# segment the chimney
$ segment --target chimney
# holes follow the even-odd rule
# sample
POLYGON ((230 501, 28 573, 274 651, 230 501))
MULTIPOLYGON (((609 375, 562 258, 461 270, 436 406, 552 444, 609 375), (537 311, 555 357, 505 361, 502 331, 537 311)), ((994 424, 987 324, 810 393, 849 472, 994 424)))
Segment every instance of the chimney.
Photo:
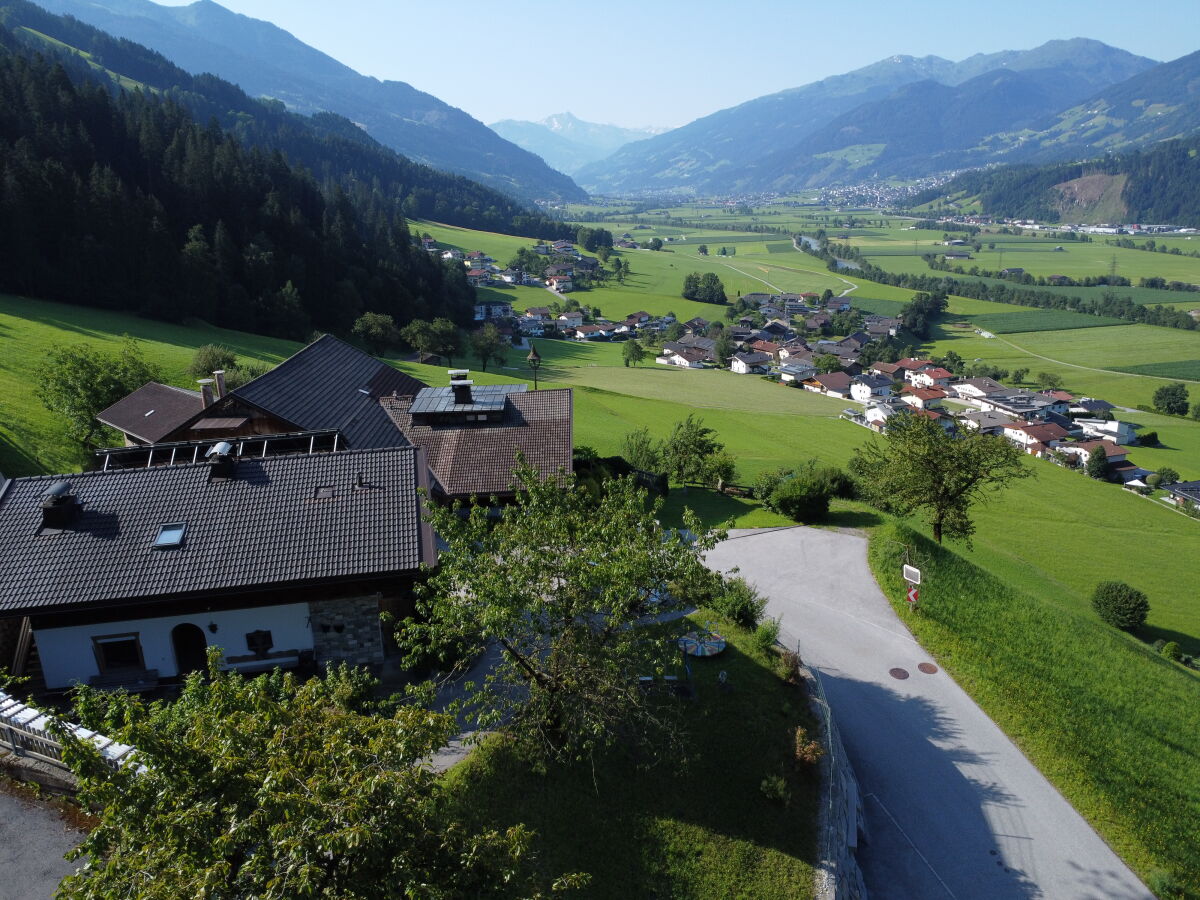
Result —
POLYGON ((469 370, 463 369, 448 370, 455 404, 460 405, 471 405, 473 401, 471 389, 473 382, 468 380, 469 370))
POLYGON ((58 481, 53 484, 43 496, 41 506, 43 528, 60 530, 70 528, 78 517, 81 507, 76 498, 71 492, 71 484, 66 481, 58 481))
POLYGON ((219 399, 225 396, 226 391, 225 380, 225 370, 215 370, 211 373, 214 377, 216 388, 216 398, 219 399))
POLYGON ((233 447, 228 441, 221 441, 210 448, 205 455, 210 461, 210 471, 209 480, 231 480, 235 475, 237 460, 232 453, 233 447))
POLYGON ((206 408, 212 405, 214 401, 213 391, 212 387, 213 383, 213 379, 208 378, 204 379, 199 379, 197 383, 201 385, 203 407, 206 408))

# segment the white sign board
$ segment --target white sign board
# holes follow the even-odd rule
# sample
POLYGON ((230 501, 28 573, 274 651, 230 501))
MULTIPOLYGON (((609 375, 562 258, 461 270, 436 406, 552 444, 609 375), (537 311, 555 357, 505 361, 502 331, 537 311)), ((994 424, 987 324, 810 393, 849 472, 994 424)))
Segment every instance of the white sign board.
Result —
POLYGON ((921 573, 918 568, 905 564, 903 567, 903 579, 911 583, 919 585, 921 581, 921 573))

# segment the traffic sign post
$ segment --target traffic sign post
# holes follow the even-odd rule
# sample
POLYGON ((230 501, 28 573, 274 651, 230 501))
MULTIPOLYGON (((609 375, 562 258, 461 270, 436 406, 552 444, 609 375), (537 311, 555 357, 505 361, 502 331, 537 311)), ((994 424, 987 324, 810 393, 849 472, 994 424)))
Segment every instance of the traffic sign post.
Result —
POLYGON ((918 599, 918 587, 915 585, 911 585, 907 590, 906 600, 910 604, 910 608, 916 606, 918 599))

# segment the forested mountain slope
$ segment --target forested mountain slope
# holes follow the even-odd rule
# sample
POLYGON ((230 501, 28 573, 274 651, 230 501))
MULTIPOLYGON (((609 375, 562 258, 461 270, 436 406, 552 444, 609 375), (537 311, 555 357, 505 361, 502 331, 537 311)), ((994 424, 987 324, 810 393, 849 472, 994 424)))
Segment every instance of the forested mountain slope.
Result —
MULTIPOLYGON (((127 38, 158 51, 190 73, 211 72, 242 87, 249 95, 276 98, 299 113, 335 112, 359 124, 383 144, 419 162, 477 180, 521 199, 585 199, 585 194, 569 177, 550 168, 541 158, 505 140, 466 113, 404 82, 379 80, 362 75, 270 23, 231 12, 210 0, 200 0, 185 7, 164 6, 145 0, 42 0, 41 5, 55 13, 68 14, 117 36, 127 38)), ((448 60, 464 47, 448 47, 448 60)), ((453 40, 449 34, 436 39, 453 40)))
MULTIPOLYGON (((1084 162, 1038 166, 1016 165, 964 173, 943 186, 913 198, 915 206, 953 196, 978 197, 984 212, 997 217, 1028 218, 1044 221, 1094 222, 1093 209, 1103 198, 1106 210, 1111 210, 1113 198, 1105 196, 1110 188, 1118 193, 1123 213, 1118 220, 1130 223, 1167 224, 1200 227, 1200 135, 1164 142, 1151 149, 1107 156, 1084 162)), ((1116 221, 1107 214, 1105 221, 1116 221)))
POLYGON ((303 340, 315 329, 345 332, 362 311, 388 312, 403 322, 415 316, 448 315, 462 322, 470 318, 473 293, 460 269, 447 267, 414 245, 396 201, 365 188, 354 195, 333 187, 327 197, 313 176, 289 164, 282 153, 246 147, 214 120, 202 125, 168 92, 115 90, 108 74, 94 59, 66 52, 56 61, 31 50, 27 42, 47 40, 12 24, 22 10, 10 4, 0 9, 0 205, 0 290, 128 311, 173 321, 194 317, 229 327, 303 340))

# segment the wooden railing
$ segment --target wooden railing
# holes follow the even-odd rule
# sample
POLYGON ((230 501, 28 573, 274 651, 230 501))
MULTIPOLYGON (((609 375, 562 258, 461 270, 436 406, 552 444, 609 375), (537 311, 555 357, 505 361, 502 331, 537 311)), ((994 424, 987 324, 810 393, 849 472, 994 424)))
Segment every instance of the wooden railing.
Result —
MULTIPOLYGON (((62 760, 62 744, 48 729, 51 717, 37 708, 24 703, 5 693, 0 691, 0 748, 7 748, 18 757, 29 757, 64 769, 68 768, 62 760)), ((94 744, 107 764, 115 770, 130 763, 137 757, 135 748, 118 742, 78 725, 67 725, 77 738, 94 744)))

